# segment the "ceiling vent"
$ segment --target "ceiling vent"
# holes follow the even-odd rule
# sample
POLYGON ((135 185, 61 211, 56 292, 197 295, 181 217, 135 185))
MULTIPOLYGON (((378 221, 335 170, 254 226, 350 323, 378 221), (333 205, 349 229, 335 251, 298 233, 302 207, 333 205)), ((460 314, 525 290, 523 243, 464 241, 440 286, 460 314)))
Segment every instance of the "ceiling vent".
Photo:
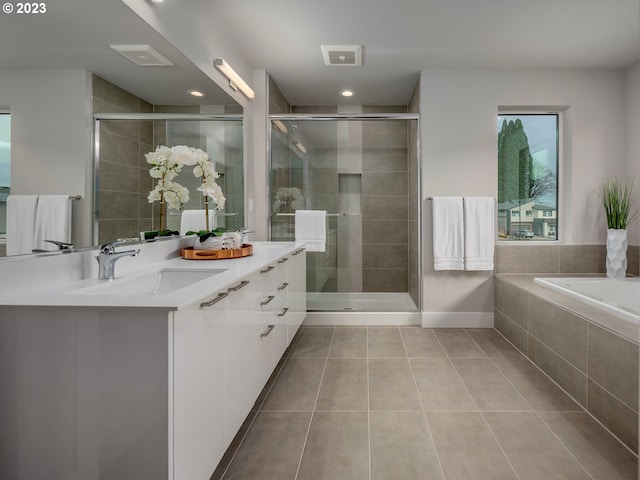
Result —
POLYGON ((322 54, 324 59, 325 65, 330 66, 362 66, 362 46, 358 45, 321 45, 322 54))
POLYGON ((150 46, 148 45, 110 45, 110 47, 134 63, 141 66, 173 66, 174 64, 169 60, 150 46))

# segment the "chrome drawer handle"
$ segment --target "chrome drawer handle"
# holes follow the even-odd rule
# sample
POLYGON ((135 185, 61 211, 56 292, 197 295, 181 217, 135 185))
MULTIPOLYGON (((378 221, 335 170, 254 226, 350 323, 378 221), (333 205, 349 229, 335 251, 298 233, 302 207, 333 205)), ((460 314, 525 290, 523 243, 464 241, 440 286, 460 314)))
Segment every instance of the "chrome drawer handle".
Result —
POLYGON ((282 264, 288 261, 290 259, 287 257, 285 257, 277 261, 278 264, 282 264))
POLYGON ((270 303, 275 297, 276 296, 269 295, 265 300, 260 303, 261 306, 264 306, 270 303))
POLYGON ((282 317, 288 312, 289 308, 287 307, 285 307, 281 312, 277 314, 278 317, 282 317))
POLYGON ((286 289, 289 284, 290 283, 286 282, 284 283, 278 287, 279 292, 280 291, 286 289))
POLYGON ((276 325, 268 325, 267 329, 262 333, 260 334, 260 338, 263 338, 268 336, 271 332, 275 326, 276 325))
POLYGON ((200 308, 210 307, 223 299, 229 295, 229 292, 225 292, 223 293, 219 293, 217 297, 207 302, 203 302, 200 304, 200 308))
POLYGON ((301 253, 305 251, 305 249, 303 248, 301 248, 292 253, 292 255, 296 256, 301 253))
POLYGON ((233 292, 237 291, 250 283, 250 281, 241 281, 241 283, 233 287, 229 287, 228 291, 233 292))
POLYGON ((265 269, 259 271, 261 272, 259 273, 263 274, 267 273, 275 269, 275 266, 270 266, 265 269))

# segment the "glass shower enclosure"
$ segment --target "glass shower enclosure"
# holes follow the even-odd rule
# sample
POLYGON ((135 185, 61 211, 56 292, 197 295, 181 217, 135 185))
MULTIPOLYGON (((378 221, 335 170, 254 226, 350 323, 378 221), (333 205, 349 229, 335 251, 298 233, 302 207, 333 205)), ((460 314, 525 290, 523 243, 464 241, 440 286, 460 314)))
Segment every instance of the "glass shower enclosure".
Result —
POLYGON ((323 116, 309 114, 304 116, 290 115, 270 115, 270 240, 275 241, 293 241, 295 237, 295 210, 323 210, 327 212, 327 238, 325 252, 307 252, 307 303, 309 311, 413 312, 419 309, 419 202, 418 116, 410 114, 323 116))

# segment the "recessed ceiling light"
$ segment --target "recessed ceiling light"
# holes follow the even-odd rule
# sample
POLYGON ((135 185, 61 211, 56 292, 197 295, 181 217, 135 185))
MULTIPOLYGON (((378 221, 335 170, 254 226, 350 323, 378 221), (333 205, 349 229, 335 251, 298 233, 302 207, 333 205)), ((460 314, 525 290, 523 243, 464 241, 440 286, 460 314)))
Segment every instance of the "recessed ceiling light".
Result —
POLYGON ((162 3, 165 1, 163 0, 151 0, 151 3, 158 4, 162 3))
POLYGON ((194 97, 205 97, 206 95, 206 94, 200 91, 196 90, 188 90, 189 95, 190 95, 194 97))
POLYGON ((355 92, 354 91, 349 89, 345 89, 340 92, 340 96, 341 95, 344 97, 350 97, 354 96, 355 92))

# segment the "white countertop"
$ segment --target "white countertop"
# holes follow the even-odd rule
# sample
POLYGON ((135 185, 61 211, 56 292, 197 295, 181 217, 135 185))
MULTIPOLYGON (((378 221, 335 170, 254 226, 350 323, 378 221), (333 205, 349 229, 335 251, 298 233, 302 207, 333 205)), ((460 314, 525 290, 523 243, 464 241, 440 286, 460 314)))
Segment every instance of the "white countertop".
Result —
POLYGON ((64 307, 88 307, 105 308, 116 307, 139 308, 159 308, 173 310, 180 310, 204 299, 217 291, 225 289, 247 276, 299 248, 292 242, 255 242, 253 246, 253 254, 247 257, 224 260, 188 260, 178 257, 152 263, 145 263, 141 257, 132 258, 131 261, 141 260, 139 269, 129 270, 119 276, 117 261, 115 268, 116 278, 110 281, 91 278, 67 283, 63 282, 22 292, 18 294, 0 295, 0 306, 41 306, 64 307), (165 294, 151 295, 96 294, 84 293, 78 294, 77 290, 85 289, 107 283, 112 286, 161 269, 181 269, 196 270, 221 269, 225 271, 196 282, 188 286, 165 294))

